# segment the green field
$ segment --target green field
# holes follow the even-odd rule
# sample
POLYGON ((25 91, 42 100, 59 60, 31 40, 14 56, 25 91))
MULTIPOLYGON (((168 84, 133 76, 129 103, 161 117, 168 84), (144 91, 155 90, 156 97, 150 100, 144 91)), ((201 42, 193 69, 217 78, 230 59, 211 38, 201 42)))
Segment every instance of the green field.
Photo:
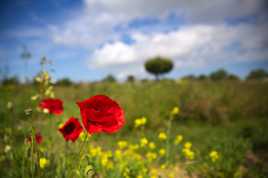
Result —
MULTIPOLYGON (((64 114, 55 117, 34 112, 31 118, 25 115, 25 108, 34 108, 38 105, 37 101, 31 101, 31 97, 37 92, 37 87, 33 85, 8 85, 0 87, 0 116, 1 120, 0 131, 1 136, 0 141, 1 148, 0 167, 0 177, 6 178, 11 177, 90 177, 84 170, 92 166, 96 174, 91 177, 135 177, 141 176, 146 177, 154 177, 149 173, 152 168, 159 170, 159 177, 224 177, 228 178, 235 177, 266 177, 268 173, 268 156, 267 152, 268 146, 268 82, 260 81, 237 81, 227 80, 221 81, 167 80, 159 81, 140 81, 120 83, 110 82, 104 82, 66 86, 55 86, 55 93, 57 98, 61 98, 64 102, 64 114), (126 125, 117 133, 111 135, 99 134, 91 136, 87 142, 78 141, 74 143, 64 141, 63 137, 57 130, 58 126, 72 116, 80 118, 79 108, 75 103, 97 94, 104 94, 117 101, 125 111, 126 125), (89 154, 89 147, 101 146, 103 150, 116 150, 118 141, 125 140, 129 143, 139 143, 140 137, 145 137, 156 144, 156 149, 166 148, 166 143, 158 139, 159 132, 166 132, 168 125, 170 112, 174 106, 180 107, 180 112, 172 121, 172 128, 168 139, 171 143, 169 163, 164 169, 165 159, 160 157, 151 163, 138 163, 126 157, 124 162, 118 161, 116 166, 124 165, 124 168, 107 171, 94 160, 86 161, 82 160, 81 155, 89 154), (32 125, 43 134, 43 143, 38 146, 40 152, 37 158, 41 155, 49 160, 49 165, 44 169, 38 168, 38 162, 32 164, 29 155, 29 145, 25 144, 25 139, 31 132, 32 125), (190 161, 185 159, 181 152, 181 148, 186 141, 192 142, 192 148, 195 153, 195 158, 190 161), (147 122, 143 129, 138 129, 133 126, 136 118, 147 117, 147 122), (208 156, 211 150, 218 150, 220 159, 212 163, 208 156), (178 133, 184 136, 183 143, 177 146, 173 145, 173 141, 178 133), (8 102, 12 102, 12 107, 7 108, 8 102), (7 144, 11 147, 7 152, 6 148, 7 144), (125 173, 127 168, 131 173, 125 173), (141 168, 147 170, 142 173, 141 168), (173 171, 173 175, 166 174, 173 171)), ((144 158, 148 149, 143 148, 138 152, 144 158)))

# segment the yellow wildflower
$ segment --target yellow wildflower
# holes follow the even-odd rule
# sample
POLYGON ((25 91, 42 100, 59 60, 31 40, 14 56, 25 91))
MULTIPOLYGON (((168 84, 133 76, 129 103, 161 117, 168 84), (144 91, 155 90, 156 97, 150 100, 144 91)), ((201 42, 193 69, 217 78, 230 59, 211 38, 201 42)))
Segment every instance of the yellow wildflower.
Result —
POLYGON ((167 139, 167 135, 163 132, 160 132, 158 136, 159 139, 162 140, 166 140, 167 139))
POLYGON ((214 150, 210 152, 209 157, 211 158, 212 162, 214 162, 218 160, 219 158, 219 153, 216 151, 214 150))
POLYGON ((123 173, 123 177, 126 178, 130 178, 129 174, 130 172, 129 168, 125 168, 123 173))
POLYGON ((162 156, 164 156, 166 154, 166 150, 162 148, 159 150, 159 154, 162 156))
POLYGON ((137 118, 134 122, 136 128, 140 127, 145 125, 147 121, 147 118, 145 117, 141 117, 143 118, 137 118))
POLYGON ((101 154, 101 164, 103 167, 107 166, 108 160, 108 155, 106 154, 101 154))
POLYGON ((119 159, 122 157, 122 153, 121 150, 115 150, 115 157, 119 159))
POLYGON ((129 147, 130 150, 134 150, 133 151, 138 149, 139 147, 139 145, 137 144, 130 144, 129 147))
POLYGON ((154 150, 156 146, 155 146, 154 142, 150 142, 149 144, 149 148, 153 150, 153 148, 154 150))
POLYGON ((93 148, 95 147, 91 147, 89 151, 91 156, 94 157, 100 155, 101 155, 102 149, 101 151, 101 147, 98 146, 98 147, 93 148))
POLYGON ((63 127, 64 125, 64 123, 60 123, 58 126, 59 129, 63 127))
POLYGON ((144 125, 147 123, 147 118, 145 117, 143 117, 139 120, 141 120, 141 124, 144 125))
POLYGON ((42 168, 42 169, 46 167, 46 165, 47 167, 49 163, 49 159, 48 161, 47 159, 43 157, 44 158, 40 158, 39 163, 40 168, 42 168))
POLYGON ((162 164, 160 167, 162 169, 164 169, 168 166, 166 164, 162 164))
POLYGON ((157 154, 152 152, 148 152, 146 155, 146 157, 150 162, 156 159, 157 158, 157 154))
POLYGON ((175 176, 173 172, 169 172, 168 174, 168 178, 175 178, 175 176))
POLYGON ((117 143, 119 148, 122 149, 126 148, 128 143, 126 142, 128 141, 125 141, 121 140, 123 141, 118 141, 118 143, 117 143))
POLYGON ((114 166, 112 161, 108 161, 107 166, 106 164, 107 169, 113 169, 114 166))
POLYGON ((177 145, 181 143, 183 139, 183 136, 181 135, 177 135, 175 139, 174 144, 177 145))
POLYGON ((178 115, 180 111, 179 107, 174 107, 171 112, 171 115, 178 115))
POLYGON ((158 178, 158 169, 154 168, 153 167, 150 171, 150 175, 151 177, 149 178, 158 178))
POLYGON ((147 145, 148 144, 148 140, 144 137, 140 140, 140 144, 142 148, 143 147, 147 145))
POLYGON ((187 142, 184 144, 184 148, 187 149, 191 149, 192 145, 192 143, 191 142, 187 142))
POLYGON ((195 156, 195 153, 189 149, 185 148, 182 150, 182 151, 185 157, 190 160, 193 160, 195 156))

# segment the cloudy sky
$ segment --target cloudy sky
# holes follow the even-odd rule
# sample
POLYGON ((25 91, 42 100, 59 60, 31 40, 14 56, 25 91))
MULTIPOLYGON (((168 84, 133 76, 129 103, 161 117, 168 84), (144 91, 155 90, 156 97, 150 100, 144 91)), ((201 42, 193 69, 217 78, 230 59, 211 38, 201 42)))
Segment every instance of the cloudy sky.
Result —
POLYGON ((268 7, 264 0, 145 0, 49 0, 45 1, 31 0, 2 0, 0 10, 0 63, 1 74, 17 75, 22 78, 26 75, 33 76, 40 70, 39 59, 44 55, 53 62, 53 75, 56 79, 67 77, 77 81, 87 81, 98 80, 110 73, 122 80, 128 75, 134 75, 140 78, 148 77, 143 67, 144 61, 149 58, 158 55, 170 57, 174 62, 176 68, 167 76, 176 78, 189 74, 206 74, 219 68, 224 68, 242 77, 255 68, 261 68, 268 69, 268 40, 267 36, 268 22, 268 7), (32 56, 26 69, 25 62, 21 58, 21 54, 25 46, 32 56))

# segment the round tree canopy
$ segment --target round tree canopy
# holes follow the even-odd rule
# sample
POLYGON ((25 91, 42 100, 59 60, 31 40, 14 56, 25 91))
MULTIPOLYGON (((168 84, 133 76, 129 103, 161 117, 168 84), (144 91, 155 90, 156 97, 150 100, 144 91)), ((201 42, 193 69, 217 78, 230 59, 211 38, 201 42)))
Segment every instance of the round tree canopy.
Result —
POLYGON ((157 75, 167 73, 171 71, 173 67, 173 62, 168 58, 157 56, 159 57, 155 57, 148 60, 145 64, 145 69, 150 73, 154 75, 157 75))

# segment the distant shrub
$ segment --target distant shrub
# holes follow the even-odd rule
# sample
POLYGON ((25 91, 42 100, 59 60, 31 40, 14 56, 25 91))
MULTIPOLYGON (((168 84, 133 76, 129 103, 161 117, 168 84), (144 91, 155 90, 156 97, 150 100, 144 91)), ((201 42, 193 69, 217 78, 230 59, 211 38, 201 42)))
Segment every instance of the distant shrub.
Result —
POLYGON ((6 78, 2 80, 2 85, 18 85, 20 83, 17 77, 13 76, 15 77, 12 77, 6 78))
POLYGON ((210 79, 213 80, 222 80, 227 78, 228 76, 228 75, 227 71, 223 69, 218 69, 220 70, 215 71, 210 74, 210 79))
POLYGON ((64 78, 59 80, 56 82, 56 85, 63 86, 69 86, 73 85, 73 82, 68 78, 64 78))
POLYGON ((111 74, 108 75, 101 81, 106 82, 116 82, 116 78, 111 74))
POLYGON ((198 76, 198 80, 205 80, 209 78, 206 76, 206 75, 202 74, 198 76))
POLYGON ((196 76, 192 75, 185 75, 187 76, 183 76, 182 79, 185 80, 196 80, 196 76))
POLYGON ((228 80, 239 80, 241 79, 237 76, 233 74, 229 74, 227 77, 228 80))
POLYGON ((268 78, 268 72, 267 72, 263 69, 254 69, 256 70, 252 70, 248 75, 246 78, 248 79, 246 80, 259 80, 268 78))
POLYGON ((162 75, 169 72, 173 69, 173 62, 168 58, 157 56, 159 57, 156 57, 152 58, 147 61, 146 60, 145 67, 146 71, 155 76, 156 80, 160 79, 159 78, 159 75, 162 75))
POLYGON ((129 75, 128 77, 127 75, 127 82, 134 82, 135 81, 135 77, 133 75, 129 75))

